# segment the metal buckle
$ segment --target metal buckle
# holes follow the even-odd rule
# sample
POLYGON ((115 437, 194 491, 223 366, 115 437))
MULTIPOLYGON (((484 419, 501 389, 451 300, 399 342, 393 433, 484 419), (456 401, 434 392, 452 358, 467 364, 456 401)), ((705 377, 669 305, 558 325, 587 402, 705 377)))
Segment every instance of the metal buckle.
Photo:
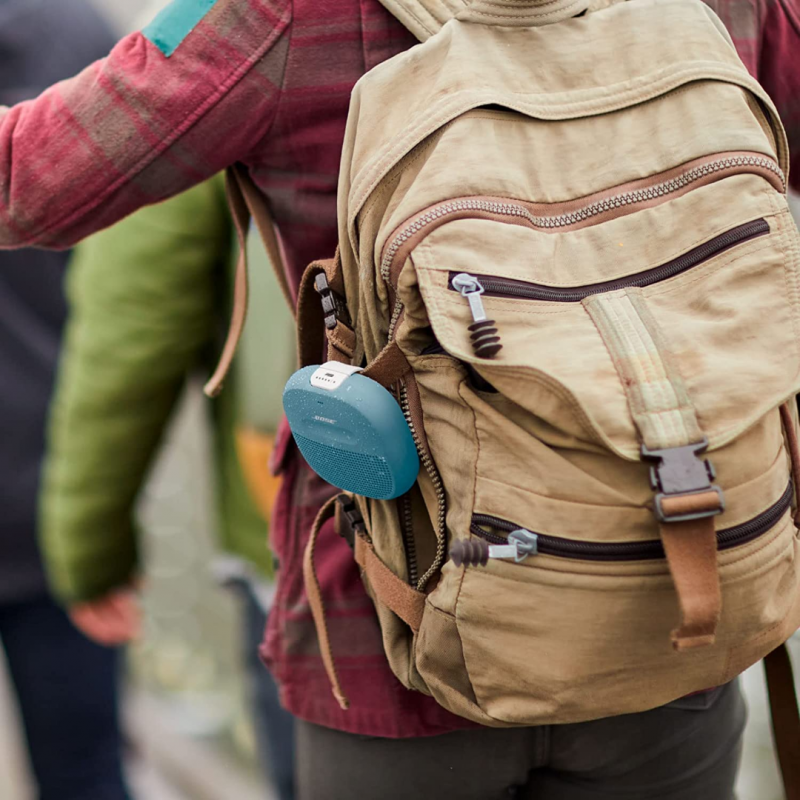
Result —
POLYGON ((344 300, 330 287, 325 272, 320 272, 315 279, 315 290, 320 293, 325 322, 325 327, 330 330, 335 328, 340 321, 349 326, 350 326, 350 318, 344 300))
POLYGON ((656 462, 650 467, 651 488, 655 491, 655 515, 660 522, 671 523, 701 519, 717 515, 723 512, 725 508, 724 497, 721 488, 712 483, 716 477, 715 471, 711 462, 699 456, 708 449, 708 441, 705 437, 701 442, 679 447, 656 450, 650 450, 642 443, 641 452, 643 460, 656 462), (719 501, 717 508, 680 515, 670 515, 664 511, 662 502, 665 498, 706 493, 712 491, 717 494, 719 501))

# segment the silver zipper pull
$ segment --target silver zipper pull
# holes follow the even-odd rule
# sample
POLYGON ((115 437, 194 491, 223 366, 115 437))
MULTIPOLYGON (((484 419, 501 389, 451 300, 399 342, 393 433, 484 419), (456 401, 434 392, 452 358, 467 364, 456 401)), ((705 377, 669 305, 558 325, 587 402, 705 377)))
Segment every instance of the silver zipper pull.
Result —
POLYGON ((519 529, 509 533, 508 544, 498 545, 491 545, 481 539, 463 540, 455 543, 450 550, 450 555, 455 566, 459 567, 463 564, 469 566, 486 566, 490 558, 503 559, 513 559, 517 563, 521 563, 530 556, 538 554, 538 535, 524 529, 519 529))
POLYGON ((475 354, 482 358, 492 358, 503 348, 493 320, 488 320, 484 305, 481 296, 485 291, 484 287, 476 277, 466 273, 461 273, 452 278, 452 287, 468 300, 473 321, 469 328, 471 341, 475 354))
POLYGON ((481 297, 485 290, 476 277, 466 273, 462 273, 452 278, 452 284, 455 289, 460 292, 463 297, 467 298, 470 305, 470 308, 474 322, 483 322, 487 320, 487 316, 485 310, 481 297))
POLYGON ((509 542, 512 543, 516 551, 514 557, 517 564, 523 561, 529 556, 533 556, 538 555, 538 535, 525 529, 517 529, 509 534, 509 542))

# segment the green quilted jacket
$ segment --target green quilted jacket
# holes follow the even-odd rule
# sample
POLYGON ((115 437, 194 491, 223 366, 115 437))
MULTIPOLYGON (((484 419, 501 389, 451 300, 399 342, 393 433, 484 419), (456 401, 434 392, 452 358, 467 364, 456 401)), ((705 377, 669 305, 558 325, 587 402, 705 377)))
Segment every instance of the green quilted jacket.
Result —
MULTIPOLYGON (((199 369, 206 374, 213 364, 228 318, 234 265, 231 221, 225 203, 223 180, 220 176, 164 203, 140 211, 114 227, 87 240, 77 251, 66 279, 70 313, 52 410, 41 502, 41 547, 54 593, 66 603, 91 599, 127 582, 138 572, 139 533, 135 519, 135 503, 188 374, 199 369)), ((236 455, 234 432, 238 424, 248 424, 268 433, 275 428, 280 411, 280 390, 293 365, 292 323, 279 292, 268 285, 273 280, 262 248, 251 243, 252 279, 251 308, 257 304, 259 314, 251 313, 235 368, 213 410, 221 550, 245 558, 265 576, 272 574, 266 526, 250 498, 236 455)))

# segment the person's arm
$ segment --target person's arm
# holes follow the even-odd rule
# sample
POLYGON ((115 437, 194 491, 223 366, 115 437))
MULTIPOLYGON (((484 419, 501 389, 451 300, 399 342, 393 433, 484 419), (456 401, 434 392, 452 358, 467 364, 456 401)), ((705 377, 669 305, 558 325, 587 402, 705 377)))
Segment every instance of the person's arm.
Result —
POLYGON ((142 33, 135 33, 122 40, 106 59, 99 61, 74 78, 50 88, 35 100, 0 110, 0 247, 13 248, 29 245, 64 248, 117 221, 134 210, 173 195, 213 175, 235 161, 246 161, 267 134, 277 108, 287 51, 284 40, 291 20, 291 0, 176 0, 142 33))
MULTIPOLYGON (((221 177, 162 204, 142 210, 116 226, 87 240, 78 250, 69 271, 70 314, 52 411, 42 499, 42 550, 54 592, 66 605, 88 608, 95 623, 106 600, 134 579, 137 569, 137 536, 132 509, 188 371, 198 363, 215 336, 222 265, 229 259, 231 231, 221 177)), ((113 618, 120 606, 112 601, 105 610, 113 618)))
POLYGON ((758 78, 773 100, 780 114, 788 135, 791 158, 790 184, 796 191, 800 191, 800 7, 797 0, 774 0, 765 4, 765 16, 762 31, 761 53, 758 78))

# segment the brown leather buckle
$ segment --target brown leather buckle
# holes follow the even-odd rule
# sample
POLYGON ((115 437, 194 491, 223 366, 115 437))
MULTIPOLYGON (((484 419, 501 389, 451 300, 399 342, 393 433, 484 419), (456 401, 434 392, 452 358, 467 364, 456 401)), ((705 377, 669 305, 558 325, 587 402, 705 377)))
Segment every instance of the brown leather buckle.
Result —
POLYGON ((708 441, 705 437, 701 442, 679 447, 655 450, 650 450, 642 443, 641 452, 643 460, 656 462, 650 467, 651 486, 655 492, 655 514, 658 520, 663 523, 682 522, 701 519, 721 514, 725 508, 724 496, 721 489, 713 483, 716 476, 712 463, 699 457, 708 449, 708 441), (676 513, 668 507, 677 504, 669 502, 678 498, 690 499, 694 495, 708 496, 709 502, 701 502, 690 510, 676 513))
POLYGON ((315 290, 320 293, 325 322, 325 327, 330 330, 335 328, 340 321, 351 328, 351 320, 344 299, 331 288, 324 272, 320 272, 315 279, 315 290))

